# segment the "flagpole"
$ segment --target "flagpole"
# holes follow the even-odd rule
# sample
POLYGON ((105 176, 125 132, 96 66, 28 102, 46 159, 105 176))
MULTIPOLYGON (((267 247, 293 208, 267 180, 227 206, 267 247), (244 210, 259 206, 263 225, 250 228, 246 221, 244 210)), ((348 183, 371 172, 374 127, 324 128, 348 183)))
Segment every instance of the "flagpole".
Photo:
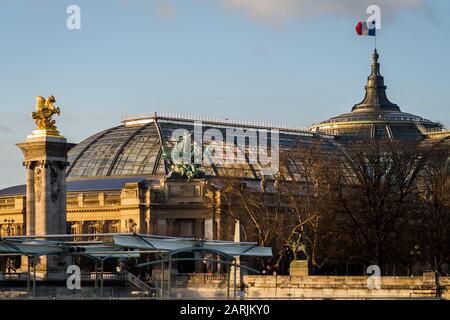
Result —
POLYGON ((374 32, 375 36, 374 39, 375 37, 374 41, 375 51, 377 47, 377 32, 378 34, 377 30, 378 31, 376 27, 377 25, 376 26, 376 22, 374 19, 373 26, 375 28, 374 32))
POLYGON ((374 43, 375 49, 376 51, 377 47, 377 37, 376 33, 378 32, 375 31, 374 43))

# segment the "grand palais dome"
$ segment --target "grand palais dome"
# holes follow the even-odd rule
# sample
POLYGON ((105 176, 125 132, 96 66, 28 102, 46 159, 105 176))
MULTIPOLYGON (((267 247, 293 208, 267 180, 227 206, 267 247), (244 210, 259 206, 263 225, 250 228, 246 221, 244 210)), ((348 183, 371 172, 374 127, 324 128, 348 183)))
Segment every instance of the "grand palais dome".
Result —
POLYGON ((372 56, 372 71, 368 79, 365 88, 365 96, 362 102, 353 106, 351 112, 342 114, 311 126, 311 130, 315 130, 321 132, 339 136, 345 139, 351 139, 361 137, 369 137, 377 139, 406 140, 420 140, 432 132, 439 132, 443 130, 443 126, 440 124, 409 113, 402 112, 399 106, 388 100, 386 93, 386 87, 384 83, 384 78, 380 72, 379 55, 376 48, 372 56))
MULTIPOLYGON (((152 176, 168 174, 168 165, 163 156, 163 146, 170 150, 173 146, 171 139, 174 130, 183 129, 190 133, 194 133, 194 124, 202 122, 202 133, 209 129, 219 130, 225 139, 227 129, 238 129, 235 133, 237 137, 249 129, 260 130, 266 130, 275 129, 279 130, 279 140, 281 148, 289 148, 295 143, 310 144, 319 139, 322 140, 325 148, 333 148, 333 142, 328 141, 332 138, 325 135, 321 138, 306 128, 245 121, 234 121, 226 119, 217 119, 156 113, 148 115, 125 117, 122 125, 105 130, 90 137, 80 143, 69 152, 68 157, 70 165, 67 171, 68 180, 76 180, 95 177, 152 176)), ((203 165, 202 170, 209 176, 215 177, 233 175, 238 168, 239 177, 250 178, 260 178, 260 166, 248 162, 244 164, 234 165, 222 165, 218 162, 211 165, 203 165)), ((254 152, 255 150, 247 149, 246 152, 254 152)))

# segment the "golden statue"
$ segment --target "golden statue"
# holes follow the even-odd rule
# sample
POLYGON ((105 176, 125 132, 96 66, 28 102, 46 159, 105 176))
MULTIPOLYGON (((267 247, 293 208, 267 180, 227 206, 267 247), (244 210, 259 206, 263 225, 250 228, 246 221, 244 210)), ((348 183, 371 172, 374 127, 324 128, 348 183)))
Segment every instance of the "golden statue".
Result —
POLYGON ((54 106, 55 99, 53 95, 50 95, 46 100, 41 96, 36 96, 36 111, 32 113, 32 118, 34 119, 37 126, 38 127, 37 134, 54 135, 59 136, 59 133, 55 125, 56 121, 51 118, 55 114, 60 115, 60 108, 54 106))

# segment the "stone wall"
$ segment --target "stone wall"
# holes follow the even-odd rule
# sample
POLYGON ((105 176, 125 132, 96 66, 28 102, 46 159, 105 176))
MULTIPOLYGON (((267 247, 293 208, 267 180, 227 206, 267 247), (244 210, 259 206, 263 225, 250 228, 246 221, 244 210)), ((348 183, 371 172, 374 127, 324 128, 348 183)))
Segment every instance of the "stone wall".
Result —
POLYGON ((435 278, 433 273, 428 273, 421 277, 393 277, 385 276, 381 277, 381 287, 378 289, 369 289, 367 284, 368 282, 368 277, 362 276, 274 276, 248 275, 244 276, 245 290, 245 297, 249 299, 380 299, 387 298, 391 299, 418 298, 432 298, 441 297, 445 299, 450 299, 450 277, 445 277, 435 278))

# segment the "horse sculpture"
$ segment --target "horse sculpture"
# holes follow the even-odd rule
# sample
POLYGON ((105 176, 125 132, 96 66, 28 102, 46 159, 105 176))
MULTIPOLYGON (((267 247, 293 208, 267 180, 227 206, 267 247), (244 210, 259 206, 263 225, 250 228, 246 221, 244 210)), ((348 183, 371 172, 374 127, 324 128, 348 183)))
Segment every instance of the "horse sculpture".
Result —
POLYGON ((60 115, 60 108, 54 106, 55 99, 53 95, 50 95, 46 100, 41 96, 36 96, 36 111, 32 113, 32 118, 34 119, 37 126, 39 130, 44 130, 54 134, 59 134, 55 125, 56 121, 51 118, 55 114, 60 115))

